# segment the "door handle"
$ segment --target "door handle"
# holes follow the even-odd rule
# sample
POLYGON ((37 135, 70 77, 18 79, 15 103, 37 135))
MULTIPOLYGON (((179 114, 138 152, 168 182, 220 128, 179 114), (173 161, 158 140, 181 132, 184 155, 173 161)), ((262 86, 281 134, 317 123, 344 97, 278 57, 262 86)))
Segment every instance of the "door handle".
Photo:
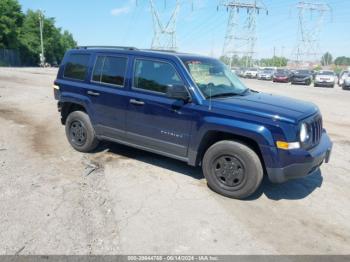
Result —
POLYGON ((141 106, 143 106, 145 103, 142 101, 134 99, 131 99, 130 102, 130 104, 141 106))
POLYGON ((91 96, 99 96, 100 94, 101 93, 91 91, 87 91, 87 94, 91 96))

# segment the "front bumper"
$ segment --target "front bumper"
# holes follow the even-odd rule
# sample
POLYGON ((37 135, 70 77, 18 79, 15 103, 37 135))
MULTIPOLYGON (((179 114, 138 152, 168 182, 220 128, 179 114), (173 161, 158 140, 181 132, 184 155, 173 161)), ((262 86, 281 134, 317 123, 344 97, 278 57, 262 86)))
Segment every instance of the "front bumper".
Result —
POLYGON ((276 82, 280 82, 285 83, 289 82, 289 79, 287 78, 281 78, 275 77, 277 78, 273 78, 273 81, 276 82))
POLYGON ((260 80, 272 80, 272 76, 261 76, 257 78, 260 80))
POLYGON ((335 84, 335 82, 321 81, 315 81, 315 85, 319 86, 330 87, 334 86, 335 84))
POLYGON ((300 151, 302 150, 304 155, 304 162, 299 162, 289 165, 285 167, 277 168, 266 168, 270 181, 274 183, 281 183, 285 182, 289 180, 310 175, 318 171, 320 167, 323 163, 328 163, 330 159, 333 144, 330 139, 326 132, 324 132, 321 140, 318 146, 308 151, 302 149, 296 151, 295 156, 291 149, 289 157, 293 158, 294 157, 300 161, 300 151))
POLYGON ((301 79, 297 78, 293 78, 291 82, 293 84, 302 84, 306 85, 311 83, 312 82, 311 79, 307 78, 302 79, 300 78, 301 79))

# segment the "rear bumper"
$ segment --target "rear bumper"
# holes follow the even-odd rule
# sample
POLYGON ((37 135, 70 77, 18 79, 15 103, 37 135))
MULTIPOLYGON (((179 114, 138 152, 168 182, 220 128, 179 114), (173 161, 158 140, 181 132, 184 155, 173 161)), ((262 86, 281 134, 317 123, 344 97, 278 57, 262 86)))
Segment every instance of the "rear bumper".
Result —
MULTIPOLYGON (((283 167, 279 168, 266 168, 270 181, 274 183, 281 183, 285 182, 289 180, 310 175, 318 171, 321 165, 329 162, 333 144, 327 134, 328 133, 323 133, 322 138, 319 145, 311 150, 304 152, 305 156, 305 162, 300 162, 283 167)), ((295 157, 300 159, 300 152, 298 152, 295 157)), ((291 153, 289 157, 293 158, 293 153, 291 153)))

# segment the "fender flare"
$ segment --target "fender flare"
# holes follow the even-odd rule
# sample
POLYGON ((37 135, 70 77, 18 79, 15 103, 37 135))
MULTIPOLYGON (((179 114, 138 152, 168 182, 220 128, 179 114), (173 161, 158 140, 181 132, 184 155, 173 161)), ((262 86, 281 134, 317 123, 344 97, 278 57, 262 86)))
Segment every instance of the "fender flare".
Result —
POLYGON ((90 118, 92 123, 95 123, 95 115, 93 110, 92 109, 91 104, 91 100, 89 99, 85 96, 79 94, 63 92, 60 97, 59 103, 72 103, 77 104, 85 108, 86 111, 90 118))
MULTIPOLYGON (((274 147, 274 141, 271 131, 262 124, 248 122, 232 119, 228 119, 216 117, 205 117, 202 122, 202 123, 193 136, 189 148, 189 164, 196 166, 200 161, 200 156, 199 152, 202 141, 206 135, 210 132, 220 132, 242 137, 255 141, 262 153, 266 147, 274 147)), ((264 161, 268 161, 263 155, 264 161)))

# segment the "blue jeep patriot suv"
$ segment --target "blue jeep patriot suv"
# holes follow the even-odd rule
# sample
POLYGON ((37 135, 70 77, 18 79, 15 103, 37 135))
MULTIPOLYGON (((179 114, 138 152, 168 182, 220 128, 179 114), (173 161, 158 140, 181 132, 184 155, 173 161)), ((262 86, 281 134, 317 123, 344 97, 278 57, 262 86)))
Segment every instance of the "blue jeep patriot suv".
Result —
POLYGON ((98 146, 99 141, 106 140, 134 147, 183 161, 192 166, 201 166, 210 188, 223 195, 234 198, 245 198, 255 192, 261 183, 264 173, 272 182, 280 183, 290 179, 305 176, 318 171, 321 164, 329 161, 332 144, 322 124, 322 117, 317 107, 313 104, 284 97, 261 93, 249 89, 219 60, 202 56, 163 51, 143 50, 126 47, 79 47, 66 53, 59 70, 54 86, 54 92, 68 140, 72 147, 81 152, 91 152, 98 146))

